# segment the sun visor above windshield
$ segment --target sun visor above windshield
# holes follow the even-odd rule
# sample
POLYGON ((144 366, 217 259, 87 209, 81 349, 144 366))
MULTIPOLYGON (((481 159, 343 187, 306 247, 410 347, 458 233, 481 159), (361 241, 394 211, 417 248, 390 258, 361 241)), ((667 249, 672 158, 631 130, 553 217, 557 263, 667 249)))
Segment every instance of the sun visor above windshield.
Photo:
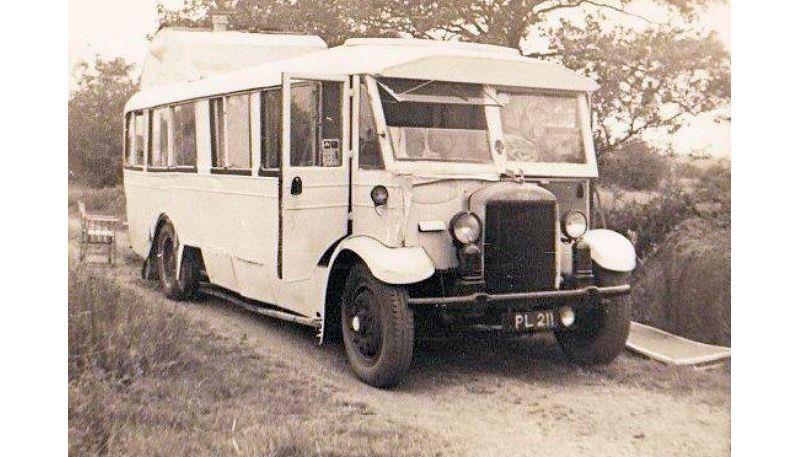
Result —
POLYGON ((599 86, 593 80, 583 77, 568 69, 548 62, 522 58, 514 59, 495 58, 488 56, 431 56, 383 69, 377 74, 384 77, 423 80, 433 80, 493 85, 535 88, 555 90, 587 92, 597 90, 599 86))
POLYGON ((445 81, 439 81, 412 79, 380 78, 377 82, 382 91, 382 99, 386 95, 399 102, 437 103, 479 105, 494 105, 499 106, 499 101, 485 90, 483 86, 479 84, 456 83, 445 81))

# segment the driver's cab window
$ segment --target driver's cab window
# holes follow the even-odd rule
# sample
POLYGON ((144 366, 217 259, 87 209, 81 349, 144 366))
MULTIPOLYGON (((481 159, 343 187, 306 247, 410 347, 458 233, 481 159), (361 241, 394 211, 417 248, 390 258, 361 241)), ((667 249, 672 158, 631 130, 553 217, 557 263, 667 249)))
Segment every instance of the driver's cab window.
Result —
POLYGON ((302 83, 291 88, 291 126, 290 165, 294 167, 337 167, 342 165, 342 124, 341 109, 342 103, 341 82, 324 82, 302 83))
POLYGON ((363 169, 383 169, 384 167, 380 149, 379 140, 376 129, 376 125, 369 95, 366 85, 362 80, 360 85, 359 104, 359 167, 363 169))

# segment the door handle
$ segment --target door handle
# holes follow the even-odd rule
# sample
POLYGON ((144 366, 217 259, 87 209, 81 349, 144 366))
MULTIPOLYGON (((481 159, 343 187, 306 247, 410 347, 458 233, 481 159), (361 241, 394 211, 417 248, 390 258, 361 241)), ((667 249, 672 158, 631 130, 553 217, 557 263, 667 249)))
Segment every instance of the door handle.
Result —
POLYGON ((291 187, 290 191, 291 195, 300 195, 302 192, 302 182, 301 178, 299 176, 295 177, 294 177, 291 183, 291 187))

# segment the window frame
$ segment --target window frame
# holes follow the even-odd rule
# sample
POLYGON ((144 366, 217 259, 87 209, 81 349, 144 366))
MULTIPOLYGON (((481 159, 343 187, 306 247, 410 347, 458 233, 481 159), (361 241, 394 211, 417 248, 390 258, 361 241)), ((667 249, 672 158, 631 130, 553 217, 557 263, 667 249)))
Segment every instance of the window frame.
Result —
MULTIPOLYGON (((147 143, 148 143, 146 168, 148 172, 152 172, 169 171, 169 164, 172 159, 174 138, 172 115, 172 110, 170 105, 164 105, 148 109, 148 128, 147 143), (166 145, 162 144, 161 139, 159 139, 159 147, 162 159, 162 163, 166 163, 166 165, 153 166, 151 162, 153 155, 154 134, 155 130, 153 127, 155 119, 155 111, 162 110, 167 114, 167 132, 166 145)), ((159 125, 159 134, 162 134, 161 128, 159 125)))
POLYGON ((211 174, 234 175, 251 175, 253 168, 252 151, 253 147, 252 142, 253 127, 252 122, 252 113, 251 96, 258 91, 245 91, 232 93, 208 98, 210 147, 211 156, 209 165, 211 174), (230 166, 229 149, 229 128, 231 124, 228 118, 229 112, 229 99, 234 97, 244 97, 246 101, 247 113, 245 119, 247 123, 247 155, 249 164, 245 167, 230 166), (214 165, 214 158, 220 145, 222 150, 222 166, 214 165), (219 106, 221 110, 213 108, 216 102, 219 106))
POLYGON ((188 100, 162 106, 168 107, 170 113, 172 138, 171 142, 172 144, 171 152, 168 157, 168 163, 165 171, 172 172, 197 173, 198 169, 199 154, 198 147, 198 128, 196 112, 196 107, 199 100, 188 100), (194 165, 178 165, 174 163, 177 156, 176 114, 175 109, 181 107, 190 106, 194 116, 194 165))
POLYGON ((126 113, 125 118, 124 169, 128 170, 141 171, 145 170, 148 151, 147 144, 149 136, 149 130, 147 124, 148 116, 145 116, 147 109, 133 110, 126 113), (136 131, 136 116, 144 116, 143 124, 144 131, 142 137, 143 144, 141 162, 132 164, 131 161, 135 154, 138 143, 136 131))
POLYGON ((282 86, 271 86, 259 90, 259 102, 260 136, 259 152, 258 175, 264 177, 279 177, 282 166, 283 130, 283 101, 282 86), (266 156, 267 158, 267 140, 264 136, 270 133, 268 128, 269 123, 266 114, 266 106, 265 101, 267 93, 277 93, 278 97, 277 102, 277 123, 279 130, 277 134, 277 165, 276 167, 264 167, 266 156))

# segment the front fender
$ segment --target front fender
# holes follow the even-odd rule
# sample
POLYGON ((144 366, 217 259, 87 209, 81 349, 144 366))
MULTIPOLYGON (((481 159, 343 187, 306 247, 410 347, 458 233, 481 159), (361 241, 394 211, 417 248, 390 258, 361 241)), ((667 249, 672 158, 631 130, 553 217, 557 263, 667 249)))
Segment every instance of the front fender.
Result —
POLYGON ((370 237, 362 236, 356 236, 342 241, 336 249, 331 260, 331 265, 335 264, 336 257, 343 251, 351 251, 362 259, 376 278, 388 284, 409 284, 425 280, 433 275, 435 270, 433 262, 422 247, 407 247, 391 248, 370 237))
POLYGON ((591 252, 591 258, 594 263, 607 270, 618 272, 630 272, 635 268, 636 262, 636 255, 634 246, 629 240, 619 233, 605 229, 590 230, 582 237, 582 241, 590 246, 591 252))

